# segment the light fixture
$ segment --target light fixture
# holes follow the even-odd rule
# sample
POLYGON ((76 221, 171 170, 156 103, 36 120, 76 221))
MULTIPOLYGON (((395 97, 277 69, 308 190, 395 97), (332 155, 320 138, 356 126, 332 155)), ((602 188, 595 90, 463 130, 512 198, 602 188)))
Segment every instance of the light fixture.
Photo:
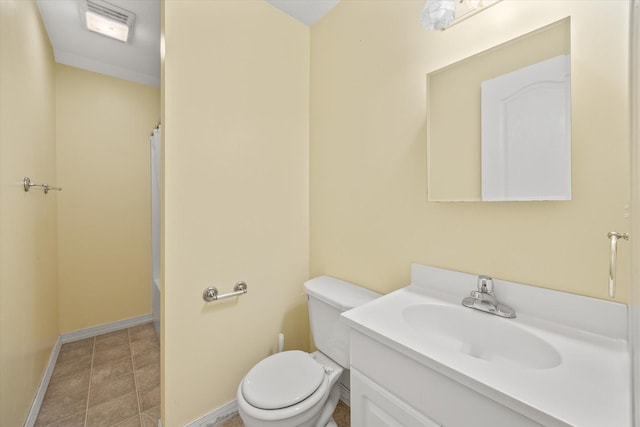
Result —
POLYGON ((432 30, 442 30, 451 24, 455 18, 455 0, 426 0, 421 17, 421 23, 423 27, 432 30))
POLYGON ((484 6, 482 0, 466 0, 467 7, 470 9, 476 9, 484 6))
POLYGON ((87 29, 111 38, 124 42, 128 42, 132 34, 135 14, 131 12, 101 0, 80 0, 81 14, 87 29))
POLYGON ((503 0, 426 0, 421 16, 421 22, 423 27, 430 30, 443 30, 469 18, 477 13, 487 9, 503 0))

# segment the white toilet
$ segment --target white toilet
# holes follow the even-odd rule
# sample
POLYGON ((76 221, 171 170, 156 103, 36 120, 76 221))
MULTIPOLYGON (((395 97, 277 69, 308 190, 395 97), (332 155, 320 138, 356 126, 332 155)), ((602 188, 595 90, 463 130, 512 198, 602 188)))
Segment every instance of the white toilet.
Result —
POLYGON ((349 369, 349 328, 341 322, 340 313, 377 298, 379 294, 346 282, 326 276, 320 276, 304 283, 307 296, 311 331, 318 351, 310 354, 302 351, 287 351, 275 354, 257 363, 245 376, 238 387, 237 396, 240 415, 246 427, 276 426, 281 427, 330 427, 336 425, 331 416, 340 397, 339 379, 344 369, 349 369))

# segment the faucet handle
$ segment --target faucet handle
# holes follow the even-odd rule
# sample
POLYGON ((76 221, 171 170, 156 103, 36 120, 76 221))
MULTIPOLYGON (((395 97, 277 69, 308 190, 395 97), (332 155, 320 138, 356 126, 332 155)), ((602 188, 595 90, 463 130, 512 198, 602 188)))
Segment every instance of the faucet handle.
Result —
POLYGON ((484 275, 480 275, 479 277, 478 275, 477 287, 479 292, 482 293, 489 294, 493 295, 493 285, 492 278, 488 276, 484 275))
POLYGON ((477 291, 471 291, 470 293, 470 297, 474 299, 478 300, 482 299, 483 295, 481 292, 477 291))

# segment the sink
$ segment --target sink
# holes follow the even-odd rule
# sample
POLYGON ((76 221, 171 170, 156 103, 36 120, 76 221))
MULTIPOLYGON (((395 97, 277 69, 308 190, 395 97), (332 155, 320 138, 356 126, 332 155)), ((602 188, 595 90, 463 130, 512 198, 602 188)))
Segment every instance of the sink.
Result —
POLYGON ((434 304, 413 304, 402 309, 402 319, 414 333, 419 335, 421 339, 427 340, 448 350, 459 352, 470 357, 496 364, 524 369, 548 369, 558 366, 561 362, 561 357, 558 351, 543 339, 513 323, 513 320, 501 318, 488 314, 462 307, 434 304))

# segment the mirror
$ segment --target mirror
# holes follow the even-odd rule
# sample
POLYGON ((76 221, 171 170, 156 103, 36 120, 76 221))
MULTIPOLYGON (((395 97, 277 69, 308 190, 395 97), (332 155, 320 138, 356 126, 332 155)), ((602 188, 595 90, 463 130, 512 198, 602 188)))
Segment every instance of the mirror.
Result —
MULTIPOLYGON (((560 21, 428 74, 427 79, 427 155, 428 201, 479 201, 532 200, 568 200, 571 196, 570 99, 570 19, 560 21), (553 58, 563 64, 566 80, 556 94, 548 97, 553 104, 532 107, 526 102, 527 96, 521 98, 518 110, 527 112, 518 117, 528 119, 527 124, 518 123, 520 129, 535 129, 541 132, 534 136, 530 131, 509 132, 515 128, 514 123, 504 125, 505 117, 513 117, 511 113, 495 118, 495 112, 504 111, 504 105, 494 103, 490 110, 486 105, 491 96, 486 90, 483 98, 483 86, 487 87, 497 80, 509 80, 511 75, 525 73, 529 67, 542 66, 553 58), (521 188, 536 188, 523 195, 507 191, 495 191, 495 175, 512 176, 497 171, 515 170, 516 175, 508 182, 518 182, 521 188), (505 165, 505 153, 515 151, 496 148, 520 146, 520 163, 512 160, 510 168, 505 165), (531 119, 530 108, 542 112, 554 112, 531 119), (548 178, 551 174, 559 179, 538 186, 541 177, 548 178), (489 132, 491 120, 503 124, 489 132), (517 141, 508 140, 514 134, 524 137, 517 141), (555 131, 551 137, 547 131, 555 131), (486 189, 493 184, 493 190, 486 189)), ((528 93, 528 99, 540 99, 546 96, 528 93)), ((504 179, 499 185, 506 186, 504 179)), ((527 82, 522 87, 530 87, 527 82)))

